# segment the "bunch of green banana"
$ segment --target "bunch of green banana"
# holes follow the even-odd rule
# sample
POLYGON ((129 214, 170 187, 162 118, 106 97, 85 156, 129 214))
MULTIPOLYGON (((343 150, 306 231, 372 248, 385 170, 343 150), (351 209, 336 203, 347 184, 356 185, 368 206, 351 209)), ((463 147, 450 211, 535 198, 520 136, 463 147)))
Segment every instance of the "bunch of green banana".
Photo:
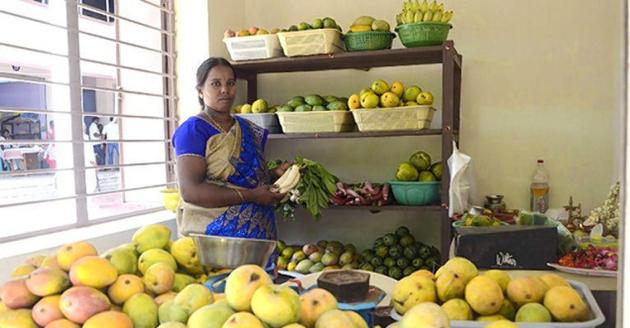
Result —
POLYGON ((290 167, 284 173, 273 185, 271 189, 272 191, 280 193, 286 193, 294 189, 298 184, 300 180, 301 175, 300 174, 300 167, 294 164, 290 167))
POLYGON ((452 11, 446 11, 443 3, 439 4, 434 0, 430 4, 425 0, 421 3, 417 0, 405 0, 403 3, 403 8, 402 12, 396 15, 397 25, 414 23, 425 22, 434 22, 449 23, 455 13, 452 11))

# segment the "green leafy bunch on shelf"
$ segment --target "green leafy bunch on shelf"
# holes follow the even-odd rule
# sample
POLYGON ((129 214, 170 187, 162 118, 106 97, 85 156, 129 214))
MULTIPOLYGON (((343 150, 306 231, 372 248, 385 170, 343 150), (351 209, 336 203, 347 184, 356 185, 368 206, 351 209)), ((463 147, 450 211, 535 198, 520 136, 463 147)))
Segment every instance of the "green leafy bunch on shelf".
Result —
MULTIPOLYGON (((321 218, 321 209, 328 208, 330 199, 334 194, 336 190, 336 182, 339 180, 333 175, 321 164, 315 161, 298 156, 294 161, 300 168, 301 176, 300 181, 295 189, 289 192, 288 197, 277 205, 276 209, 284 217, 288 219, 295 219, 295 207, 300 205, 306 208, 309 213, 316 219, 321 218)), ((277 160, 269 165, 271 167, 278 164, 277 160)))

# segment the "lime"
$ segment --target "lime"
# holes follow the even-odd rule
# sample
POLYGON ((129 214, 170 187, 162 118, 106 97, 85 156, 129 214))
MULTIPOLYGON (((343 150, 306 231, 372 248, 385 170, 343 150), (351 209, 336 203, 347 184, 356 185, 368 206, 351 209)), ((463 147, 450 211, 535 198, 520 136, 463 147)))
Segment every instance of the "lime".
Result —
POLYGON ((417 269, 419 269, 424 266, 424 262, 423 259, 418 257, 418 258, 413 259, 411 265, 417 269))
POLYGON ((406 268, 403 271, 403 276, 408 276, 412 274, 416 269, 413 267, 410 266, 406 268))
POLYGON ((374 267, 377 267, 383 265, 383 260, 379 257, 374 257, 370 260, 370 264, 374 267))
POLYGON ((437 260, 434 258, 429 258, 425 261, 425 265, 429 267, 433 270, 434 269, 438 266, 438 260, 437 260))
POLYGON ((412 164, 407 162, 402 162, 404 163, 399 164, 395 176, 396 180, 401 181, 413 181, 417 180, 418 176, 418 170, 412 164))
POLYGON ((405 226, 401 226, 397 228, 395 232, 397 236, 402 237, 408 235, 410 235, 410 233, 409 229, 405 226))
POLYGON ((396 260, 390 257, 387 257, 383 262, 386 267, 389 268, 390 268, 396 265, 396 260))
POLYGON ((398 258, 396 262, 398 267, 402 269, 403 269, 407 268, 410 264, 410 262, 407 258, 403 257, 399 258, 398 258))
POLYGON ((374 271, 374 267, 370 264, 369 263, 365 263, 358 268, 365 271, 374 271))
POLYGON ((397 244, 399 239, 398 238, 395 234, 389 233, 383 237, 383 241, 385 246, 392 246, 397 244))
POLYGON ((389 248, 389 253, 388 251, 389 256, 395 259, 396 259, 400 258, 403 254, 403 251, 401 247, 397 245, 396 245, 389 248))
POLYGON ((367 262, 369 262, 375 255, 373 251, 371 250, 366 250, 362 252, 360 257, 360 261, 364 263, 367 262))
POLYGON ((431 171, 421 171, 419 175, 418 181, 425 182, 427 182, 436 181, 437 179, 433 174, 431 171))
POLYGON ((397 267, 390 267, 388 271, 388 275, 393 278, 398 280, 402 278, 403 274, 401 269, 397 267))
POLYGON ((431 256, 431 250, 429 246, 423 245, 419 250, 419 256, 424 259, 426 259, 431 256))
POLYGON ((403 251, 403 254, 407 259, 412 260, 418 256, 418 253, 415 247, 407 246, 409 247, 405 247, 403 251))
POLYGON ((415 241, 414 237, 410 235, 407 235, 400 238, 400 242, 399 242, 402 247, 405 247, 413 245, 415 242, 415 241))
POLYGON ((421 151, 419 151, 415 153, 410 157, 409 162, 417 169, 421 171, 426 170, 430 167, 431 163, 431 157, 428 153, 421 151))
POLYGON ((387 275, 388 269, 388 267, 384 266, 380 266, 375 268, 374 272, 379 273, 385 275, 387 275))
POLYGON ((385 258, 388 254, 388 247, 383 245, 384 246, 380 246, 375 249, 375 253, 377 257, 385 258))

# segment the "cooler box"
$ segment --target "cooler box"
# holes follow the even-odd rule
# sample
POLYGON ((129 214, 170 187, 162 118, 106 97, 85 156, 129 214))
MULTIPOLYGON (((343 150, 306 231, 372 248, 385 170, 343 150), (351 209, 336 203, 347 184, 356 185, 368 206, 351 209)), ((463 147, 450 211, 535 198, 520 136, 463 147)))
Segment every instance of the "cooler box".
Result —
POLYGON ((466 258, 473 262, 478 268, 489 269, 549 269, 547 263, 557 262, 558 236, 556 227, 511 225, 509 226, 485 227, 456 227, 455 248, 455 255, 466 258))

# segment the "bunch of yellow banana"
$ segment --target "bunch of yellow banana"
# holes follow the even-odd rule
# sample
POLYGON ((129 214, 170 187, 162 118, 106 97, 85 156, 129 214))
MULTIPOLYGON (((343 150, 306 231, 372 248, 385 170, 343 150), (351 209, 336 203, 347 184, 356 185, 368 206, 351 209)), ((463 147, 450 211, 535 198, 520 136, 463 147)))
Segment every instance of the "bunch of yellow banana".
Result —
POLYGON ((286 170, 284 174, 279 178, 275 181, 271 189, 272 191, 280 193, 286 193, 294 189, 298 184, 300 180, 300 168, 296 163, 286 170))
POLYGON ((396 16, 397 25, 414 23, 425 22, 435 22, 448 23, 452 18, 455 12, 451 11, 446 11, 443 3, 438 4, 435 0, 430 4, 425 0, 421 3, 417 0, 405 0, 403 3, 403 11, 396 16))

